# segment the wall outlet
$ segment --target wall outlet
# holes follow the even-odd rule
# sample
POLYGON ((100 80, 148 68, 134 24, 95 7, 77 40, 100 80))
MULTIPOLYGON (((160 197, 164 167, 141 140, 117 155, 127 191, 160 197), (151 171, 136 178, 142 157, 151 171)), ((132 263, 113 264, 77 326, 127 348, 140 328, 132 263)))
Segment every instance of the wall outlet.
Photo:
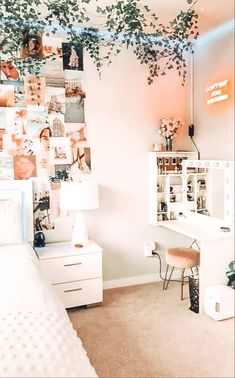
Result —
POLYGON ((155 242, 149 242, 145 244, 144 249, 144 253, 145 257, 149 257, 152 256, 153 249, 154 251, 156 247, 155 242))

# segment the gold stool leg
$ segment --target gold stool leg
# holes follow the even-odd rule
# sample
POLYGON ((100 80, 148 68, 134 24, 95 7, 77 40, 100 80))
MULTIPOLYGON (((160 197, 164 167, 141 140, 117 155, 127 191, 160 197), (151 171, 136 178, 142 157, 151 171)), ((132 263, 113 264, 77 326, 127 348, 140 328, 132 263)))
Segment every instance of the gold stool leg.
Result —
POLYGON ((167 264, 165 275, 163 283, 163 290, 165 290, 165 286, 167 277, 168 270, 169 268, 169 264, 167 264))
POLYGON ((183 300, 183 293, 184 279, 184 275, 185 269, 182 269, 181 280, 181 300, 183 300))
POLYGON ((169 282, 170 282, 171 277, 174 270, 174 267, 172 267, 172 269, 170 273, 170 275, 167 281, 165 286, 165 290, 167 290, 169 282))

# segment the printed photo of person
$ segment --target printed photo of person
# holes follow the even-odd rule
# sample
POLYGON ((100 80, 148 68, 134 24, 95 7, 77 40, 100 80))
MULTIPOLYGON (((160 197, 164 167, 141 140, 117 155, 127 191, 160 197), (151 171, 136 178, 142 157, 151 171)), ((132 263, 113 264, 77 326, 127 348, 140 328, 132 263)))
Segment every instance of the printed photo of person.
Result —
POLYGON ((14 101, 14 86, 12 85, 0 85, 0 107, 13 107, 15 106, 14 101))
POLYGON ((77 43, 73 43, 69 42, 71 43, 62 43, 63 63, 63 69, 66 70, 78 70, 83 71, 83 46, 77 43))
POLYGON ((53 230, 55 227, 54 223, 51 218, 51 208, 50 193, 49 186, 48 182, 42 181, 34 180, 33 202, 34 228, 34 232, 48 230, 53 230))
POLYGON ((44 126, 39 130, 38 135, 38 139, 40 143, 37 150, 36 154, 37 174, 38 177, 46 177, 53 176, 55 172, 55 168, 54 165, 50 164, 50 139, 52 135, 52 134, 51 130, 49 126, 44 126))
POLYGON ((42 36, 38 30, 34 29, 25 29, 22 33, 22 40, 21 59, 25 59, 29 57, 40 59, 44 58, 43 57, 42 36))
POLYGON ((65 124, 66 136, 70 138, 71 144, 71 148, 87 147, 87 128, 85 123, 67 123, 65 124))
POLYGON ((32 177, 36 177, 36 158, 35 154, 30 156, 15 156, 14 159, 14 179, 17 180, 21 180, 28 179, 32 177))

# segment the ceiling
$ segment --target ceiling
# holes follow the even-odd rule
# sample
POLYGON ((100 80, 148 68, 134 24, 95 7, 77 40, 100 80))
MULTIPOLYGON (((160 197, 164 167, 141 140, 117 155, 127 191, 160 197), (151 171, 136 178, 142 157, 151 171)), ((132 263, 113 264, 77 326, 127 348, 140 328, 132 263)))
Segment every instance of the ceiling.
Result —
MULTIPOLYGON (((215 28, 222 25, 228 21, 234 20, 234 0, 198 0, 194 8, 200 17, 198 21, 200 36, 215 28)), ((175 17, 182 10, 186 11, 190 6, 187 2, 187 0, 138 0, 139 7, 140 6, 148 5, 159 17, 159 22, 167 23, 175 17)), ((89 15, 94 20, 94 11, 97 5, 101 6, 108 5, 115 3, 119 0, 91 0, 87 8, 90 10, 89 15)), ((98 24, 102 23, 102 17, 98 17, 96 21, 98 24)))
MULTIPOLYGON (((234 19, 234 0, 198 0, 194 8, 199 16, 199 30, 201 35, 233 19, 234 19)), ((151 9, 153 9, 158 16, 161 21, 165 21, 169 20, 182 10, 188 9, 189 5, 186 0, 139 0, 143 5, 148 4, 151 9)))

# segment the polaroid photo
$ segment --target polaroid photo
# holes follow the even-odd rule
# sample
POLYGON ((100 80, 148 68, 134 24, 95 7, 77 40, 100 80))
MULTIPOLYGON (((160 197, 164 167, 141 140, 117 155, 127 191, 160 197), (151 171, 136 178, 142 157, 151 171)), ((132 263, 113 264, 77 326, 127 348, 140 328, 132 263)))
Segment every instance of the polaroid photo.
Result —
POLYGON ((78 70, 83 71, 83 47, 81 44, 69 42, 70 43, 62 43, 63 63, 63 69, 66 70, 78 70))
POLYGON ((12 85, 0 85, 0 107, 13 107, 15 106, 14 101, 14 86, 12 85))
POLYGON ((70 139, 66 137, 53 137, 51 138, 50 139, 50 163, 55 165, 58 164, 71 164, 71 156, 70 139))

